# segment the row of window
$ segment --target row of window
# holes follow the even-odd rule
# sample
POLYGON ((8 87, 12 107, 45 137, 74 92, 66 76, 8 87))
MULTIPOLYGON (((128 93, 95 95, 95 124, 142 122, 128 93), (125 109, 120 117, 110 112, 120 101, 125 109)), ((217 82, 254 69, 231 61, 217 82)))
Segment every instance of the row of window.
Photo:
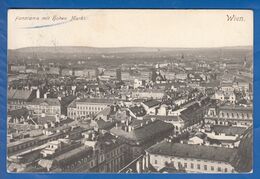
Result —
POLYGON ((84 111, 79 111, 77 112, 68 112, 68 116, 72 116, 81 115, 81 116, 86 115, 96 114, 98 112, 91 112, 93 111, 88 112, 84 111))
MULTIPOLYGON (((236 117, 237 118, 246 118, 244 117, 249 118, 251 118, 253 116, 247 113, 240 113, 242 115, 239 115, 239 113, 235 113, 236 114, 232 113, 226 113, 226 115, 228 118, 232 118, 236 117)), ((222 112, 221 115, 223 117, 225 117, 225 113, 222 112)))
MULTIPOLYGON (((200 170, 211 171, 224 172, 228 172, 228 169, 226 168, 218 167, 220 166, 216 167, 211 165, 212 166, 207 165, 197 164, 191 163, 189 164, 185 162, 185 163, 178 162, 177 164, 179 169, 179 170, 184 169, 195 169, 200 170)), ((158 162, 155 158, 154 163, 154 164, 158 164, 158 162)), ((175 166, 174 165, 174 162, 172 161, 171 160, 171 165, 175 166)), ((230 172, 234 172, 233 170, 230 172)))
POLYGON ((104 109, 106 107, 94 106, 77 106, 77 109, 84 110, 93 110, 97 111, 98 110, 99 111, 104 109))
POLYGON ((121 148, 118 148, 107 154, 106 157, 107 158, 109 159, 111 156, 111 158, 122 153, 123 151, 123 147, 119 147, 121 148))
MULTIPOLYGON (((221 117, 223 117, 227 116, 229 118, 236 118, 234 117, 239 118, 246 118, 244 117, 248 118, 252 118, 252 115, 248 113, 227 113, 221 112, 221 117)), ((210 110, 210 116, 215 116, 215 111, 214 110, 210 110)))

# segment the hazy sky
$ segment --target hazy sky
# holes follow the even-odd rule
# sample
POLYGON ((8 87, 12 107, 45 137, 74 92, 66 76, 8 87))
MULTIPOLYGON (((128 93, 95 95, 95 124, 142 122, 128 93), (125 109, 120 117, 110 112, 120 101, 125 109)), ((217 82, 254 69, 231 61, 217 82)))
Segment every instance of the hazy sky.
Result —
POLYGON ((8 14, 8 48, 13 49, 32 46, 81 46, 104 47, 126 47, 130 46, 147 47, 207 47, 236 46, 253 45, 253 13, 250 11, 234 11, 212 10, 208 11, 204 10, 113 10, 10 10, 8 14), (243 21, 227 21, 227 15, 239 17, 243 17, 243 21), (71 20, 72 16, 82 17, 82 20, 71 20), (56 17, 62 17, 62 19, 53 19, 54 15, 56 17))

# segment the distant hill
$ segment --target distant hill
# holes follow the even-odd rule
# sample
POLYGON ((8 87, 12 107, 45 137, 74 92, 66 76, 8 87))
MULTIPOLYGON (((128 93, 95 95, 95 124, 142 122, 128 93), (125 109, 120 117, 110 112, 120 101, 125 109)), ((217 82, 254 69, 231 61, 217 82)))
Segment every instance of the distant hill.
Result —
POLYGON ((163 52, 178 51, 182 51, 193 50, 191 51, 198 50, 198 51, 205 50, 219 50, 221 49, 226 50, 230 49, 231 50, 236 50, 236 49, 240 50, 242 49, 246 50, 250 50, 253 48, 249 46, 225 47, 217 48, 169 48, 157 47, 159 48, 153 47, 126 47, 106 48, 89 47, 77 46, 58 46, 56 47, 31 47, 21 48, 13 50, 9 50, 9 52, 24 53, 75 53, 96 54, 105 54, 124 53, 128 53, 149 52, 163 52))
POLYGON ((86 65, 89 67, 106 66, 110 65, 117 66, 121 64, 137 64, 141 62, 156 63, 159 61, 163 60, 163 61, 180 59, 183 55, 185 60, 200 59, 212 61, 219 60, 222 58, 243 59, 246 57, 251 60, 252 58, 252 47, 233 47, 211 48, 169 48, 133 47, 105 48, 88 47, 72 46, 60 46, 58 47, 29 47, 12 50, 8 50, 8 61, 10 64, 21 63, 25 64, 28 63, 34 63, 41 60, 41 63, 45 63, 56 62, 65 65, 70 62, 83 61, 87 61, 86 65))

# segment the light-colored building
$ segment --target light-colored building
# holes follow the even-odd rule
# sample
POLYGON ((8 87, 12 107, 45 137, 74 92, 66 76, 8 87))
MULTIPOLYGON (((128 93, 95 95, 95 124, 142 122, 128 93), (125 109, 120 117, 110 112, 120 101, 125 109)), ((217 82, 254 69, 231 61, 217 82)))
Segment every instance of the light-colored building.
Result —
POLYGON ((96 77, 96 73, 97 73, 95 69, 78 69, 74 71, 74 75, 78 77, 85 77, 89 79, 95 79, 96 77))
POLYGON ((25 107, 26 107, 27 104, 36 97, 36 94, 31 90, 26 90, 10 89, 8 92, 8 110, 12 110, 19 109, 25 107))
POLYGON ((25 73, 26 69, 26 66, 22 65, 11 65, 11 71, 14 72, 25 73))
POLYGON ((150 165, 151 165, 158 171, 166 167, 170 167, 175 169, 179 172, 196 173, 233 173, 235 172, 234 168, 231 163, 233 158, 238 150, 236 149, 199 145, 188 144, 174 143, 168 139, 154 145, 145 151, 147 156, 148 156, 150 165))
POLYGON ((215 93, 213 97, 212 95, 212 98, 223 102, 229 102, 233 104, 235 104, 236 100, 236 96, 234 92, 232 91, 218 91, 216 92, 215 93))
POLYGON ((248 92, 252 91, 250 86, 251 86, 253 85, 249 82, 237 81, 238 82, 234 82, 233 85, 234 90, 244 92, 248 92))
POLYGON ((71 69, 62 69, 61 71, 61 75, 64 76, 72 76, 73 74, 73 70, 71 69))
POLYGON ((140 98, 143 99, 162 99, 164 96, 165 95, 163 91, 162 90, 150 89, 145 89, 141 90, 141 89, 139 90, 133 90, 132 93, 132 98, 135 99, 135 98, 140 99, 140 98))
POLYGON ((204 117, 205 123, 207 123, 217 125, 226 125, 241 126, 245 126, 247 127, 252 125, 253 121, 253 112, 252 107, 234 106, 225 106, 210 107, 204 117))
POLYGON ((189 76, 185 73, 179 73, 175 74, 175 79, 182 80, 186 80, 188 77, 189 76))
POLYGON ((91 98, 85 98, 83 99, 76 99, 70 104, 69 105, 67 111, 67 116, 73 119, 75 119, 79 117, 88 116, 93 116, 103 110, 109 106, 114 104, 117 101, 113 99, 109 99, 91 98))
POLYGON ((32 114, 38 116, 44 115, 49 116, 56 116, 56 115, 60 116, 61 114, 61 108, 60 101, 56 98, 36 98, 31 101, 31 102, 27 104, 26 108, 34 113, 32 114))

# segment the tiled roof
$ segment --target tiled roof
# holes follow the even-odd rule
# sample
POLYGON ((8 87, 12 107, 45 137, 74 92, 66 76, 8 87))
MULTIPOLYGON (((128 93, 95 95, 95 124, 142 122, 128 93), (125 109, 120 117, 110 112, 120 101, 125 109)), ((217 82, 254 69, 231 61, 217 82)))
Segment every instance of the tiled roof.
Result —
POLYGON ((152 100, 148 100, 142 103, 144 104, 150 108, 156 106, 160 104, 160 102, 156 100, 150 99, 152 100))
POLYGON ((40 104, 45 103, 49 105, 50 106, 60 106, 60 101, 56 98, 36 98, 29 104, 36 105, 42 105, 40 104))
POLYGON ((115 101, 116 103, 116 99, 112 99, 98 98, 83 98, 85 99, 80 99, 75 102, 80 103, 103 103, 110 104, 112 105, 115 101))
POLYGON ((98 126, 99 129, 105 129, 112 128, 114 126, 115 122, 113 122, 107 121, 107 122, 102 119, 98 119, 97 121, 96 119, 96 122, 98 126))
POLYGON ((147 149, 148 152, 152 154, 162 155, 178 157, 185 158, 191 158, 205 160, 217 161, 226 162, 231 162, 231 161, 234 157, 237 151, 237 149, 231 148, 218 147, 199 145, 185 144, 162 141, 162 142, 158 143, 147 149))
POLYGON ((68 97, 63 97, 61 100, 61 105, 67 106, 68 105, 72 103, 72 101, 74 101, 76 97, 74 96, 66 96, 68 97))
POLYGON ((111 110, 111 107, 106 107, 106 108, 99 112, 96 116, 96 117, 100 115, 108 116, 111 112, 112 108, 111 110))
POLYGON ((208 83, 201 83, 201 86, 204 87, 212 88, 220 86, 220 81, 212 81, 208 83))
POLYGON ((13 110, 8 112, 8 116, 15 117, 19 117, 24 116, 25 117, 29 115, 29 113, 28 109, 24 108, 19 109, 13 110))
POLYGON ((247 107, 239 106, 235 106, 231 105, 233 106, 229 105, 231 106, 226 105, 225 106, 221 106, 220 105, 219 110, 224 111, 251 111, 252 113, 252 107, 247 107))
POLYGON ((228 126, 215 125, 214 127, 213 125, 213 131, 217 132, 218 133, 225 133, 227 135, 241 135, 245 132, 246 128, 244 127, 228 126))
POLYGON ((237 172, 252 172, 253 166, 253 129, 254 128, 250 127, 244 133, 239 145, 237 154, 234 158, 232 162, 237 172))
POLYGON ((182 119, 178 116, 168 116, 154 115, 147 115, 143 117, 145 118, 143 119, 149 119, 153 118, 163 121, 167 121, 169 120, 174 121, 178 121, 182 119))
POLYGON ((145 115, 146 113, 146 112, 143 106, 138 106, 140 107, 137 106, 133 106, 135 107, 130 107, 129 109, 135 116, 140 117, 145 115))
POLYGON ((168 132, 173 129, 173 125, 169 124, 159 120, 155 120, 154 122, 150 121, 149 123, 134 129, 132 131, 128 132, 127 132, 120 128, 115 127, 110 130, 111 132, 112 133, 127 140, 128 140, 132 141, 136 143, 137 142, 141 143, 146 142, 150 139, 159 135, 160 133, 160 135, 165 132, 168 132))
POLYGON ((22 90, 14 89, 10 89, 8 92, 8 98, 9 100, 12 99, 29 100, 27 99, 31 96, 32 92, 33 91, 27 90, 22 90))
POLYGON ((71 159, 75 159, 77 157, 81 157, 85 154, 90 152, 91 150, 92 152, 92 148, 84 145, 85 146, 78 147, 74 149, 69 151, 57 156, 56 158, 55 156, 55 160, 59 162, 68 161, 71 159))
POLYGON ((76 108, 76 101, 78 100, 74 99, 68 106, 68 108, 76 108))

